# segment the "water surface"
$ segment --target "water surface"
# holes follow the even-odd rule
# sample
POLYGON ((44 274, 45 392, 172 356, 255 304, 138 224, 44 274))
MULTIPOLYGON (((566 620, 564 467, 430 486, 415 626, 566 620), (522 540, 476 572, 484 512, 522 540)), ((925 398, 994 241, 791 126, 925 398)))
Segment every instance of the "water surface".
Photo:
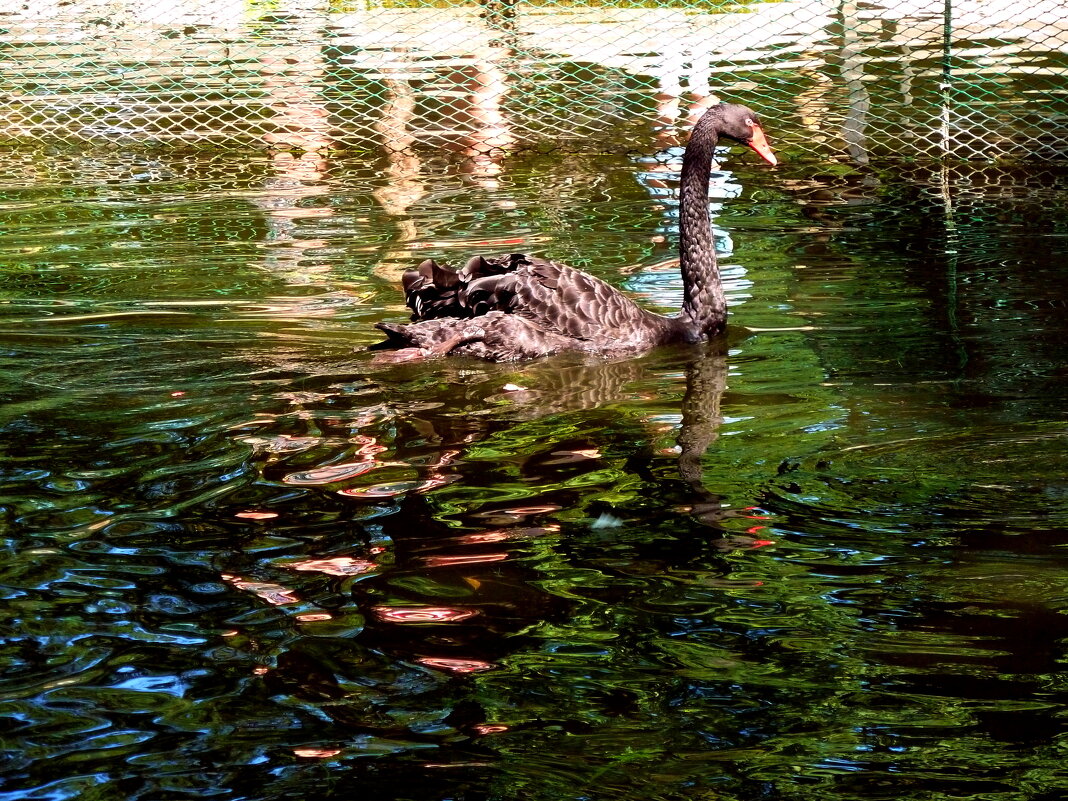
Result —
POLYGON ((6 756, 1 799, 268 799, 290 797, 413 799, 1053 799, 1065 793, 1068 491, 1064 170, 964 167, 948 170, 788 163, 774 172, 736 151, 713 183, 717 238, 732 310, 730 335, 710 347, 665 349, 622 363, 561 358, 518 366, 452 360, 394 366, 373 362, 374 321, 401 318, 399 271, 427 256, 458 262, 471 250, 539 252, 585 268, 665 308, 678 304, 671 150, 653 144, 634 157, 534 156, 478 163, 438 151, 320 156, 121 151, 5 151, 0 214, 0 580, 6 608, 0 686, 6 756))

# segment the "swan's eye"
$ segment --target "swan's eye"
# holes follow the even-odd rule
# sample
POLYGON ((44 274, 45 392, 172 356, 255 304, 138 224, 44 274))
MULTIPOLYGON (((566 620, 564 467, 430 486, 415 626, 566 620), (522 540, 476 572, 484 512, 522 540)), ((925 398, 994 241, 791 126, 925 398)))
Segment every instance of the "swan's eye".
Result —
POLYGON ((745 125, 749 127, 758 127, 757 123, 752 119, 748 117, 745 121, 745 125))

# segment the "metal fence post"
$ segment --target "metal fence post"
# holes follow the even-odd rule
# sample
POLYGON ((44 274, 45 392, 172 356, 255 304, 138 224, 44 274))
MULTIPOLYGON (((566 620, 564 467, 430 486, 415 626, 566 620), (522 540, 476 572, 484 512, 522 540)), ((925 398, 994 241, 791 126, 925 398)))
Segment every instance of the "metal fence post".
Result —
POLYGON ((952 0, 944 0, 943 11, 941 77, 939 86, 941 105, 940 115, 941 155, 943 159, 950 157, 952 150, 952 146, 950 126, 951 120, 952 82, 953 78, 952 71, 952 0))

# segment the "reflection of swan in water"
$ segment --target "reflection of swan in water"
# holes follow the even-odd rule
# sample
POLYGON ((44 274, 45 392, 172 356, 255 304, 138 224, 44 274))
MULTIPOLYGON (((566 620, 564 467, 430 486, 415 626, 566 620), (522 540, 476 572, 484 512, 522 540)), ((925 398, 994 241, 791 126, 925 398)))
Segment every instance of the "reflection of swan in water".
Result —
MULTIPOLYGON (((718 497, 703 488, 701 458, 716 437, 721 418, 719 409, 727 378, 726 344, 721 338, 692 348, 666 350, 645 359, 600 362, 565 356, 526 365, 520 377, 496 367, 487 367, 475 378, 467 364, 446 362, 438 373, 442 387, 469 386, 465 400, 481 410, 475 413, 443 414, 434 395, 409 402, 398 399, 372 408, 354 438, 350 426, 344 436, 295 436, 293 431, 273 436, 262 429, 244 440, 270 458, 263 468, 267 477, 293 486, 328 487, 349 500, 373 501, 410 494, 422 495, 464 478, 467 451, 475 447, 514 452, 513 439, 524 436, 523 427, 554 415, 569 415, 619 403, 624 419, 640 420, 645 409, 674 417, 658 397, 683 388, 677 374, 684 370, 685 382, 677 439, 679 476, 690 488, 689 496, 706 511, 710 503, 718 508, 718 497), (310 465, 301 453, 325 446, 327 457, 310 465), (378 455, 393 450, 392 457, 378 455)), ((362 376, 369 386, 404 384, 414 369, 408 365, 388 365, 362 376)), ((641 423, 646 432, 635 431, 631 438, 651 443, 643 451, 648 459, 664 430, 661 422, 641 423)), ((309 391, 299 405, 302 415, 318 418, 317 406, 336 395, 328 389, 322 393, 309 391)), ((528 432, 546 446, 544 427, 538 426, 528 432)), ((596 423, 589 430, 590 447, 598 447, 596 423)), ((554 458, 548 446, 530 462, 554 458)), ((321 380, 334 382, 328 369, 321 380)))
MULTIPOLYGON (((564 428, 579 433, 569 447, 599 449, 602 426, 618 429, 617 422, 631 430, 626 440, 645 444, 636 450, 634 465, 647 463, 677 420, 678 477, 689 487, 687 503, 700 504, 699 519, 713 521, 705 515, 720 499, 703 487, 701 459, 719 431, 721 399, 727 382, 726 342, 720 338, 697 346, 666 349, 643 359, 603 362, 576 355, 564 355, 526 365, 520 375, 502 366, 486 366, 474 372, 470 363, 444 362, 436 373, 441 392, 417 390, 412 398, 394 391, 355 416, 339 413, 350 387, 363 387, 361 394, 404 385, 422 372, 412 365, 370 365, 364 360, 347 361, 341 371, 337 362, 318 361, 318 377, 288 399, 290 404, 278 419, 280 427, 241 428, 241 439, 261 456, 264 478, 292 487, 319 488, 350 500, 375 503, 398 497, 431 493, 449 484, 476 477, 467 454, 474 449, 506 452, 536 473, 558 455, 542 421, 554 415, 570 415, 614 405, 617 409, 564 428), (664 395, 684 394, 678 416, 664 395), (295 427, 294 420, 310 422, 295 427)), ((278 368, 307 371, 309 364, 295 353, 271 356, 278 368)))
POLYGON ((644 309, 610 284, 566 265, 520 254, 489 258, 475 257, 458 273, 428 261, 404 276, 405 295, 416 322, 409 325, 377 324, 389 336, 385 346, 399 348, 404 357, 457 354, 498 361, 531 358, 567 351, 622 355, 640 353, 660 344, 706 341, 722 332, 726 319, 726 304, 719 274, 707 208, 708 187, 714 150, 721 136, 751 147, 770 163, 776 162, 755 114, 743 106, 720 104, 708 110, 693 129, 683 162, 680 192, 680 266, 684 291, 681 314, 668 318, 644 309))
MULTIPOLYGON (((523 381, 527 386, 509 391, 506 396, 513 408, 509 418, 540 419, 553 414, 585 410, 646 396, 655 396, 664 384, 655 380, 657 371, 646 360, 567 365, 562 366, 555 360, 525 367, 523 381)), ((685 390, 681 406, 681 420, 677 438, 679 476, 690 488, 693 501, 692 510, 701 521, 710 523, 722 516, 720 498, 704 486, 702 459, 709 446, 716 440, 722 419, 720 408, 728 373, 725 344, 719 339, 697 347, 685 362, 685 390)))
POLYGON ((725 350, 713 347, 711 343, 702 357, 689 362, 686 371, 686 389, 681 408, 682 418, 677 441, 679 448, 678 466, 681 479, 688 484, 696 497, 691 511, 701 522, 712 523, 724 517, 721 499, 705 486, 702 465, 702 458, 713 441, 717 438, 719 427, 722 421, 721 404, 726 385, 728 370, 725 350))

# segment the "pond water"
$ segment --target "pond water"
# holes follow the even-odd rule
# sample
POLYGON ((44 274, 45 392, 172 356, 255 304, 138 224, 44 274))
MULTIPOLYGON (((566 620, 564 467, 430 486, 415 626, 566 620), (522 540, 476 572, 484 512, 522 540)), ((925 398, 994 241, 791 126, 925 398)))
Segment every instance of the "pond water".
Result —
POLYGON ((922 167, 789 163, 770 171, 736 148, 714 180, 712 204, 732 316, 725 342, 614 362, 556 359, 510 366, 451 360, 395 365, 373 361, 374 321, 404 319, 399 272, 428 256, 459 262, 470 252, 536 251, 587 269, 662 307, 677 305, 672 150, 650 146, 641 157, 533 155, 496 162, 425 150, 380 155, 16 150, 0 153, 0 529, 3 533, 0 711, 7 757, 0 799, 364 798, 387 799, 1055 799, 1068 792, 1068 615, 1068 281, 1068 171, 1060 168, 922 167))

